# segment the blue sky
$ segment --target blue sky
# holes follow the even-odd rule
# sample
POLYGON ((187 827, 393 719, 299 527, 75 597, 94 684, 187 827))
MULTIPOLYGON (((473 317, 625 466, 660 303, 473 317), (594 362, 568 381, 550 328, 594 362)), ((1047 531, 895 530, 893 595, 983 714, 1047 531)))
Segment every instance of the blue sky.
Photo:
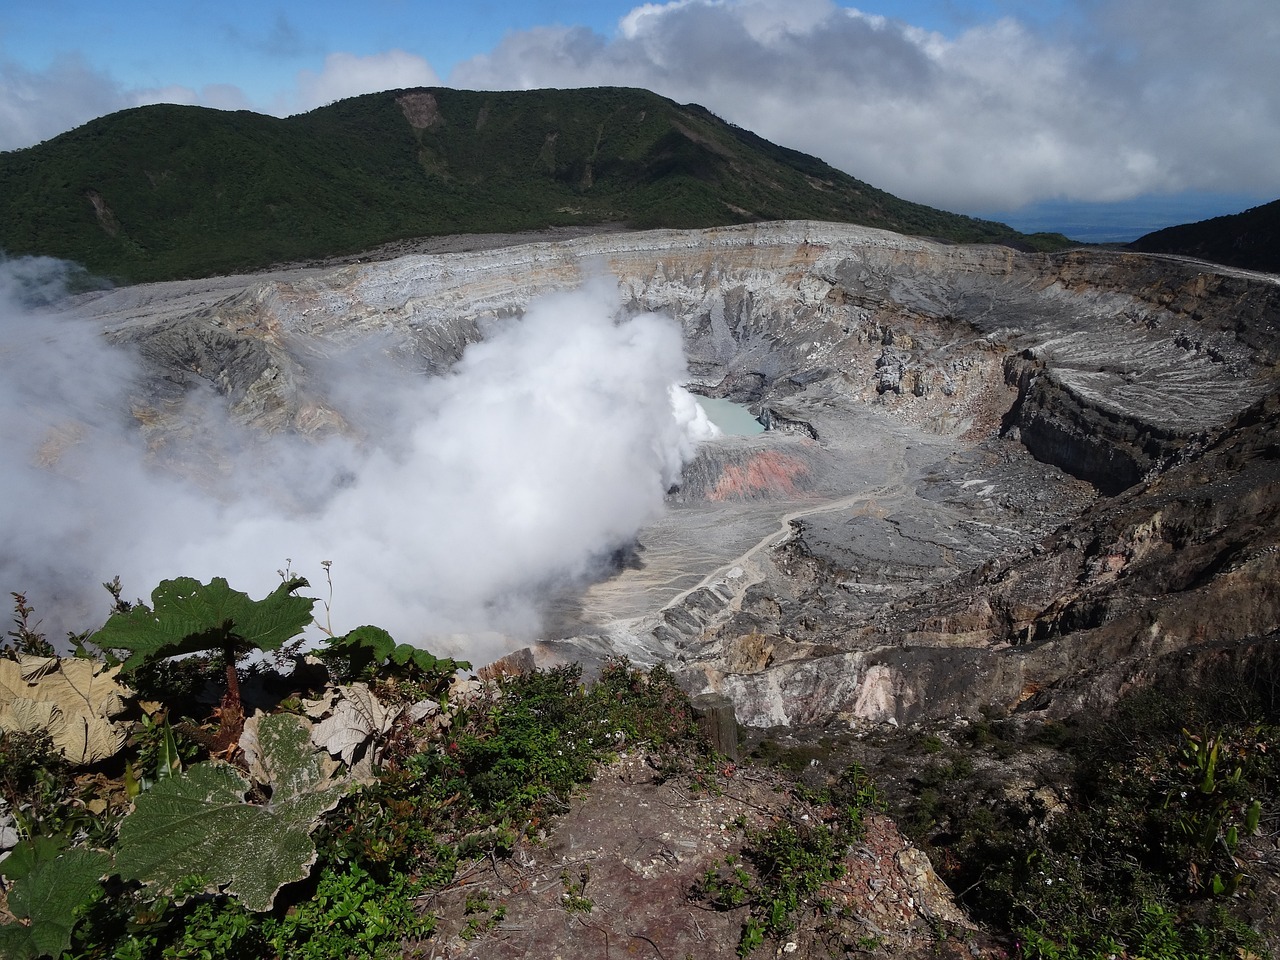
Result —
POLYGON ((438 83, 485 90, 618 84, 645 87, 682 102, 695 102, 776 142, 809 152, 878 187, 915 201, 1037 229, 1058 229, 1083 239, 1129 239, 1155 227, 1244 209, 1280 196, 1280 4, 1273 0, 868 0, 855 6, 835 0, 676 0, 672 2, 436 2, 432 0, 368 0, 359 6, 322 0, 144 3, 133 0, 0 0, 0 149, 19 149, 118 109, 151 102, 181 102, 286 115, 373 90, 438 83))

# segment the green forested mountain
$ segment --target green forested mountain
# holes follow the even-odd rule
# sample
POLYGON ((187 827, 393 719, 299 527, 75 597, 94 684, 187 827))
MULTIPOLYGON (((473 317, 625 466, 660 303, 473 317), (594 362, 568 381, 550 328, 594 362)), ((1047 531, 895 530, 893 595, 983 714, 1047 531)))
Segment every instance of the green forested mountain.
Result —
MULTIPOLYGON (((644 90, 614 88, 512 92, 475 92, 433 88, 362 95, 286 119, 188 106, 154 105, 114 113, 31 148, 0 154, 0 249, 11 255, 44 254, 77 260, 91 270, 125 282, 186 277, 260 268, 277 262, 353 253, 398 239, 460 233, 499 232, 599 223, 690 228, 772 219, 805 218, 850 222, 959 241, 1032 242, 1009 227, 912 204, 869 186, 812 157, 776 145, 722 121, 700 106, 682 106, 644 90)), ((1064 238, 1036 237, 1046 245, 1064 238)))
POLYGON ((1280 272, 1280 199, 1239 213, 1166 228, 1146 235, 1131 243, 1130 248, 1143 252, 1179 254, 1237 267, 1268 272, 1280 272))

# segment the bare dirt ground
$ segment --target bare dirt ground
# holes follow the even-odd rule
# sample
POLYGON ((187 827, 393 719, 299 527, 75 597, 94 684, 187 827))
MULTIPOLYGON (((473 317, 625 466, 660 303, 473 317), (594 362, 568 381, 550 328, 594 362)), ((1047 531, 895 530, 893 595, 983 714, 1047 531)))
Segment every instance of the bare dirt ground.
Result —
MULTIPOLYGON (((734 957, 750 905, 720 912, 691 896, 699 879, 719 862, 742 851, 745 831, 764 829, 788 816, 802 820, 821 815, 798 798, 790 782, 768 769, 740 766, 665 778, 659 771, 665 760, 634 751, 603 770, 541 842, 521 842, 511 859, 479 862, 463 883, 427 906, 441 918, 437 933, 415 956, 475 960, 555 959, 610 960, 626 957, 711 960, 734 957)), ((872 813, 864 837, 846 852, 845 875, 822 892, 826 910, 801 909, 792 932, 779 942, 762 946, 757 955, 772 953, 800 958, 863 956, 915 958, 1004 956, 966 923, 924 855, 905 842, 889 818, 872 813)))

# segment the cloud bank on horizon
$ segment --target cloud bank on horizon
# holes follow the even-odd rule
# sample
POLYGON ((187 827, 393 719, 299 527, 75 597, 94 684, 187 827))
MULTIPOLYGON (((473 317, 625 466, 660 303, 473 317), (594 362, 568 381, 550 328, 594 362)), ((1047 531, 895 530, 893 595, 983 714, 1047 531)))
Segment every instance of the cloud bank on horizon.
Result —
MULTIPOLYGON (((1280 197, 1280 70, 1280 6, 1272 0, 1225 0, 1209 5, 1193 0, 1063 0, 1055 4, 890 2, 871 4, 900 18, 821 0, 675 0, 633 6, 603 5, 619 14, 608 34, 596 26, 555 23, 556 3, 531 4, 525 17, 545 12, 548 25, 512 28, 485 52, 462 54, 440 74, 403 28, 379 50, 375 40, 338 35, 325 41, 307 36, 317 16, 279 14, 255 47, 263 58, 290 51, 312 63, 270 89, 249 94, 233 63, 207 67, 208 83, 129 85, 85 50, 66 49, 41 68, 19 63, 0 46, 0 149, 26 146, 112 110, 151 102, 183 102, 288 115, 363 92, 440 83, 477 90, 618 85, 644 87, 681 102, 695 102, 773 141, 817 156, 867 182, 912 200, 963 212, 1010 210, 1038 200, 1121 201, 1142 195, 1196 191, 1280 197), (914 25, 911 14, 930 7, 970 11, 947 31, 914 25), (365 53, 337 49, 347 40, 365 53)), ((582 11, 584 4, 565 3, 561 19, 582 11)), ((421 11, 423 37, 432 30, 432 17, 421 11)))

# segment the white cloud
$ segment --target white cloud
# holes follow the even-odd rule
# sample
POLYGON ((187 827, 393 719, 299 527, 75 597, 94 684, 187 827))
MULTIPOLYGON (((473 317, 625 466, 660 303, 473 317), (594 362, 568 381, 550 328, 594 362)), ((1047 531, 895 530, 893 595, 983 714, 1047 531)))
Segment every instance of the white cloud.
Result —
POLYGON ((439 85, 440 79, 428 61, 416 55, 395 49, 364 57, 342 52, 327 55, 320 73, 304 70, 298 74, 296 91, 285 96, 273 112, 280 113, 304 112, 337 100, 388 89, 439 85))
POLYGON ((12 62, 0 62, 0 150, 19 149, 53 137, 98 116, 132 105, 120 86, 106 74, 93 68, 80 56, 60 57, 44 71, 32 71, 12 62))
POLYGON ((673 0, 667 4, 646 3, 634 8, 619 21, 618 31, 621 36, 628 39, 634 39, 645 30, 645 22, 647 18, 655 17, 660 18, 671 10, 688 5, 697 0, 673 0))
POLYGON ((229 83, 213 83, 197 88, 178 84, 151 88, 125 88, 104 71, 96 69, 80 56, 63 56, 43 71, 31 70, 12 62, 0 62, 0 150, 18 149, 32 145, 104 115, 134 106, 162 103, 196 105, 225 110, 255 110, 281 116, 307 111, 339 99, 386 89, 438 85, 441 80, 426 59, 398 49, 363 57, 341 51, 328 54, 320 71, 299 70, 293 89, 279 92, 269 103, 255 103, 240 87, 229 83))
POLYGON ((1104 4, 1078 0, 1073 18, 1055 20, 1049 34, 1014 19, 998 20, 949 37, 819 0, 681 0, 639 6, 624 18, 612 40, 583 29, 538 29, 511 34, 492 52, 459 65, 449 78, 454 85, 477 88, 619 85, 646 87, 681 102, 696 102, 770 139, 817 155, 859 178, 908 198, 958 210, 1011 208, 1034 199, 1120 200, 1147 192, 1199 189, 1280 193, 1280 57, 1280 8, 1270 0, 1235 0, 1210 7, 1189 0, 1133 0, 1104 4))

